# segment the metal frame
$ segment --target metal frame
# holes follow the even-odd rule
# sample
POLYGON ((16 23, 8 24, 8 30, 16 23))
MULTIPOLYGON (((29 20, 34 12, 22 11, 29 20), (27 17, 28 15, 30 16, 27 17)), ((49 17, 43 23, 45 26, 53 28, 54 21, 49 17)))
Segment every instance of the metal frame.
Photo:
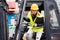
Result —
POLYGON ((21 6, 19 8, 20 9, 20 18, 19 18, 19 22, 17 26, 18 28, 16 29, 16 31, 15 31, 15 37, 14 37, 14 40, 22 40, 22 35, 23 35, 24 27, 22 27, 22 20, 23 20, 23 16, 24 16, 24 10, 25 10, 26 0, 21 0, 21 2, 18 2, 21 3, 21 6), (18 26, 19 26, 19 27, 18 26))
MULTIPOLYGON (((50 21, 50 17, 49 17, 49 6, 50 4, 49 3, 52 3, 54 6, 55 9, 57 9, 55 10, 56 14, 59 24, 60 24, 59 14, 56 2, 54 0, 48 0, 47 1, 45 0, 45 6, 44 7, 45 7, 45 17, 47 17, 45 18, 45 28, 46 29, 45 32, 46 32, 46 40, 51 40, 51 36, 54 36, 54 35, 52 35, 53 34, 56 33, 58 37, 58 34, 57 33, 60 33, 60 27, 59 27, 59 29, 56 30, 56 29, 51 29, 52 26, 51 25, 49 21, 50 21)), ((60 25, 59 26, 60 26, 60 25)), ((60 35, 60 34, 59 35, 60 35)))
POLYGON ((6 15, 7 11, 5 11, 4 7, 6 7, 6 4, 4 5, 1 4, 3 3, 4 4, 4 2, 1 1, 0 4, 0 40, 8 40, 8 31, 7 22, 6 15))

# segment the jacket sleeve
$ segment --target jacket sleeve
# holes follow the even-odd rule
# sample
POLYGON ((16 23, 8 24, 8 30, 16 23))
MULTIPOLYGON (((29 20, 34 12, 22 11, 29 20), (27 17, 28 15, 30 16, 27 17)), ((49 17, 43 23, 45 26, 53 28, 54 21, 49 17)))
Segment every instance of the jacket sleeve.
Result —
POLYGON ((30 19, 25 17, 23 17, 24 20, 28 22, 30 22, 30 19))
POLYGON ((37 18, 36 22, 37 26, 44 26, 44 17, 40 18, 37 18))
POLYGON ((29 16, 30 12, 29 11, 26 17, 23 17, 24 20, 28 22, 30 22, 29 16))

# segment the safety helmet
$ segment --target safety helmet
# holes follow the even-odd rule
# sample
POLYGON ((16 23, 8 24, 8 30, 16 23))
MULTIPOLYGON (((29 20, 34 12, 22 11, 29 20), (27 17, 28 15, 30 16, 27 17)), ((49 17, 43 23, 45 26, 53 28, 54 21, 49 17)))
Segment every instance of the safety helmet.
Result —
POLYGON ((37 4, 32 4, 30 9, 33 10, 39 10, 39 8, 37 4))

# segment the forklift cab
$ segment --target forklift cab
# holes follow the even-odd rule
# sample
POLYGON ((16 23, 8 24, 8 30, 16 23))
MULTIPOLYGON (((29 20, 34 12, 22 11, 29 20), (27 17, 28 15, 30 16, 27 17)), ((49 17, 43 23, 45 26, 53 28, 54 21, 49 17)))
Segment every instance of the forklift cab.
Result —
MULTIPOLYGON (((24 0, 26 1, 23 7, 23 11, 21 16, 20 25, 20 32, 18 32, 16 38, 15 36, 16 40, 22 40, 22 38, 25 32, 24 27, 25 29, 24 23, 25 25, 25 20, 24 22, 23 17, 26 17, 27 14, 30 10, 30 6, 34 3, 38 4, 39 8, 39 12, 42 12, 44 15, 44 0, 40 0, 42 1, 38 0, 39 1, 34 0, 33 1, 31 0, 24 0)), ((28 31, 28 30, 27 29, 27 31, 28 31)))
MULTIPOLYGON (((44 25, 45 31, 44 29, 44 34, 41 39, 42 40, 59 40, 60 38, 59 34, 60 36, 60 18, 59 20, 60 15, 57 4, 55 0, 32 0, 34 1, 30 0, 27 0, 25 6, 25 8, 23 12, 24 16, 26 16, 26 15, 30 10, 30 8, 31 4, 35 3, 39 5, 39 11, 45 15, 45 20, 44 18, 45 23, 44 25), (44 36, 45 36, 45 37, 44 38, 44 36)), ((23 17, 22 16, 22 18, 23 18, 23 17)))
MULTIPOLYGON (((41 39, 42 40, 59 40, 60 38, 60 11, 59 13, 60 10, 58 10, 59 8, 56 1, 54 0, 24 0, 25 3, 21 3, 25 5, 24 6, 20 5, 22 6, 19 11, 22 13, 20 15, 19 25, 17 26, 19 26, 18 29, 17 31, 16 29, 17 33, 15 32, 16 33, 14 38, 16 38, 13 40, 21 40, 22 38, 21 37, 23 36, 20 36, 24 34, 23 31, 24 33, 24 28, 23 21, 24 23, 23 18, 23 16, 24 18, 29 11, 30 11, 30 7, 32 3, 37 3, 39 6, 39 10, 43 15, 44 13, 45 17, 44 22, 45 20, 44 29, 45 27, 44 33, 41 39), (23 8, 22 9, 22 7, 23 7, 23 8), (20 10, 21 10, 22 11, 20 11, 20 10)), ((6 15, 8 15, 4 13, 8 13, 4 10, 3 9, 0 4, 0 11, 1 9, 0 14, 1 14, 0 17, 1 18, 0 23, 1 30, 0 31, 1 31, 0 36, 1 34, 0 38, 1 37, 0 39, 3 40, 8 40, 8 31, 9 33, 7 24, 6 22, 8 21, 5 19, 7 19, 6 15), (3 21, 3 19, 4 19, 4 20, 3 21), (2 30, 3 29, 5 30, 2 30)))

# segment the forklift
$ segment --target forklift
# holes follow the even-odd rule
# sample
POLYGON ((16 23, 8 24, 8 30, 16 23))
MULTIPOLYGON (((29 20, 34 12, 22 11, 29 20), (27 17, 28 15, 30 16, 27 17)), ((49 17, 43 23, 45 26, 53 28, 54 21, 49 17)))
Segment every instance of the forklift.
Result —
MULTIPOLYGON (((60 15, 57 4, 55 0, 18 0, 19 6, 20 11, 19 9, 20 12, 18 13, 20 13, 19 16, 16 27, 14 36, 13 40, 22 40, 22 37, 25 31, 24 32, 25 26, 23 25, 27 23, 24 23, 23 17, 27 17, 26 16, 28 12, 29 10, 30 12, 30 7, 32 3, 35 3, 39 5, 39 11, 45 15, 45 19, 43 20, 45 20, 44 29, 45 27, 44 32, 42 36, 41 40, 59 40, 60 38, 60 15), (20 7, 20 5, 21 5, 21 6, 20 7)), ((0 5, 0 11, 1 9, 0 14, 1 14, 0 17, 1 18, 0 21, 0 25, 1 29, 0 30, 1 34, 0 32, 1 37, 0 35, 0 40, 9 40, 8 35, 9 37, 9 32, 8 34, 9 30, 7 24, 8 24, 7 21, 7 17, 6 17, 8 12, 8 8, 6 2, 3 0, 4 1, 0 1, 0 3, 4 4, 3 3, 5 4, 2 9, 2 5, 0 5), (6 10, 5 8, 6 6, 6 10)))
POLYGON ((20 32, 17 34, 17 37, 16 37, 18 40, 22 40, 20 39, 21 35, 23 35, 24 34, 24 30, 21 30, 21 28, 24 29, 24 27, 23 24, 25 24, 23 23, 23 17, 26 16, 26 14, 28 13, 28 11, 30 11, 30 7, 32 3, 35 3, 39 5, 39 11, 42 12, 45 15, 45 24, 44 27, 45 29, 43 34, 41 40, 59 40, 60 39, 60 36, 59 35, 60 35, 60 20, 59 17, 60 17, 60 13, 59 12, 57 4, 55 0, 26 0, 26 2, 25 2, 25 6, 24 6, 25 7, 22 13, 21 20, 20 20, 20 32), (42 12, 43 11, 43 12, 42 12))

